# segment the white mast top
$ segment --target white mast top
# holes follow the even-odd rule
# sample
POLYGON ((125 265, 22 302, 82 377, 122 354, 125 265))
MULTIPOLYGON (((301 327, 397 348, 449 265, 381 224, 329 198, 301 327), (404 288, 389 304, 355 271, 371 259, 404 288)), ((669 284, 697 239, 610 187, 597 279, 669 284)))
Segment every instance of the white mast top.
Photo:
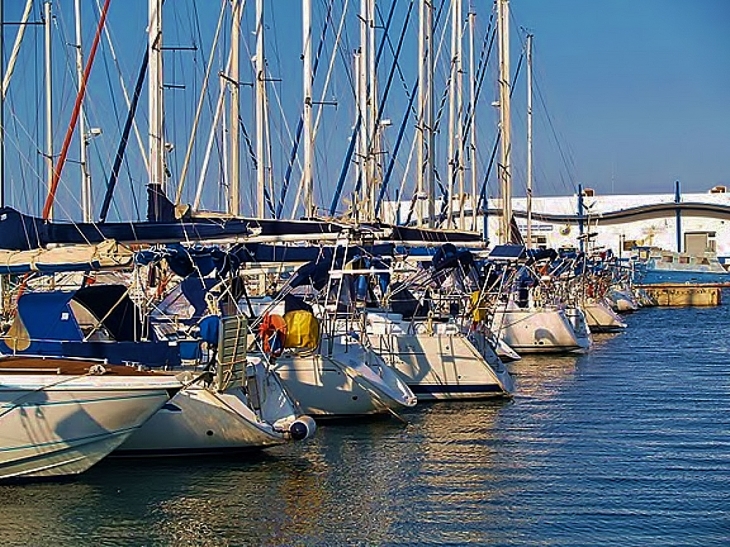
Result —
MULTIPOLYGON (((83 102, 83 97, 79 109, 78 118, 80 153, 80 162, 82 179, 81 192, 81 201, 83 217, 83 222, 92 222, 91 193, 91 179, 87 161, 87 148, 90 135, 87 135, 83 102)), ((79 91, 81 90, 83 79, 83 58, 81 24, 81 0, 75 0, 75 7, 76 66, 79 91)))
POLYGON ((303 174, 304 202, 304 217, 313 218, 315 214, 313 179, 312 173, 313 155, 312 128, 312 40, 311 17, 311 0, 303 0, 302 6, 303 12, 302 20, 303 60, 303 139, 304 151, 303 174))
POLYGON ((230 71, 230 80, 229 84, 231 93, 229 133, 230 138, 229 189, 229 198, 228 213, 234 216, 240 216, 240 155, 239 136, 240 94, 239 82, 240 78, 240 62, 239 64, 241 4, 240 0, 232 0, 230 71))
POLYGON ((162 0, 149 0, 148 9, 149 23, 148 27, 149 81, 148 87, 149 105, 149 142, 150 158, 149 162, 150 170, 150 184, 157 185, 164 190, 165 182, 163 128, 163 83, 162 60, 162 17, 161 12, 162 0))
MULTIPOLYGON (((45 22, 44 31, 45 87, 45 108, 46 126, 45 130, 46 148, 46 173, 47 183, 49 194, 52 187, 54 169, 53 160, 53 111, 52 106, 53 102, 52 97, 52 53, 51 30, 52 21, 51 2, 48 1, 44 3, 44 16, 45 22)), ((53 219, 53 208, 51 206, 48 216, 48 220, 53 219)))
MULTIPOLYGON (((265 68, 264 45, 264 11, 263 0, 256 0, 256 53, 255 57, 256 83, 255 92, 256 114, 256 146, 257 168, 257 210, 259 218, 265 218, 265 201, 264 194, 266 174, 265 141, 264 131, 265 125, 265 68)), ((236 127, 239 121, 236 120, 236 127)))
POLYGON ((526 197, 527 219, 527 249, 532 248, 532 189, 533 185, 532 144, 532 61, 532 45, 533 35, 528 33, 527 38, 527 103, 527 184, 526 197))
POLYGON ((511 243, 512 198, 511 179, 511 137, 510 94, 511 89, 510 78, 509 33, 509 0, 497 0, 497 22, 499 34, 499 90, 501 150, 501 159, 499 169, 499 176, 501 184, 502 213, 501 224, 501 243, 511 243))

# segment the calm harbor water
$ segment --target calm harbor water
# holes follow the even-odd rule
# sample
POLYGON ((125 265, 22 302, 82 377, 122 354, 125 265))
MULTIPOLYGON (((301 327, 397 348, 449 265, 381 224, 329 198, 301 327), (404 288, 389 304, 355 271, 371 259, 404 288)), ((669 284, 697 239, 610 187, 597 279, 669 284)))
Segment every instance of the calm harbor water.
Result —
POLYGON ((393 418, 323 425, 310 443, 275 448, 259 455, 168 460, 107 460, 75 480, 0 486, 0 546, 199 545, 420 545, 424 544, 552 546, 620 545, 730 545, 730 305, 709 309, 644 309, 626 318, 630 328, 622 334, 597 336, 595 349, 582 356, 526 358, 510 367, 517 379, 518 394, 511 402, 443 403, 427 405, 403 415, 406 424, 393 418))

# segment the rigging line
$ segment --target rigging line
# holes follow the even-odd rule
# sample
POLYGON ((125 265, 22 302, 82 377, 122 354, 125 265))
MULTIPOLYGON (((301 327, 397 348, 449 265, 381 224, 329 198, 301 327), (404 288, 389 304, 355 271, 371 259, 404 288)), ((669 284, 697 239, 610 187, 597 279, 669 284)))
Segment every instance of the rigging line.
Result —
MULTIPOLYGON (((369 155, 374 154, 374 149, 375 143, 378 137, 378 128, 382 119, 383 110, 390 90, 396 68, 396 62, 401 50, 407 27, 412 12, 413 2, 409 7, 399 39, 398 48, 396 55, 391 67, 385 87, 383 91, 383 95, 378 103, 378 111, 372 134, 368 136, 367 150, 369 155)), ((376 57, 375 64, 377 70, 382 52, 388 40, 390 26, 395 6, 395 1, 391 6, 387 21, 384 27, 384 35, 376 57)), ((354 191, 359 192, 362 184, 362 171, 360 171, 354 191)))
MULTIPOLYGON (((355 82, 353 78, 353 68, 350 64, 350 60, 348 56, 349 52, 355 51, 357 48, 352 45, 350 41, 350 33, 346 27, 343 36, 344 36, 345 48, 339 47, 335 44, 334 48, 337 52, 344 68, 343 72, 349 85, 353 98, 355 95, 355 82)), ((346 0, 342 15, 343 21, 346 21, 346 9, 348 5, 348 0, 346 0)))
MULTIPOLYGON (((271 113, 270 101, 267 93, 264 93, 264 110, 264 125, 266 129, 267 141, 267 149, 264 154, 268 153, 269 164, 267 181, 269 185, 264 184, 263 191, 265 201, 269 208, 269 214, 273 217, 275 210, 271 194, 273 191, 273 155, 271 135, 271 126, 270 111, 271 113)), ((274 89, 274 96, 276 97, 279 110, 283 116, 284 110, 280 95, 277 91, 276 87, 272 86, 274 89)), ((289 136, 292 136, 285 118, 284 120, 284 128, 287 132, 289 136)), ((281 145, 281 130, 275 132, 278 136, 281 145)), ((260 159, 263 163, 266 158, 260 159)), ((254 201, 252 196, 252 203, 254 201)))
POLYGON ((253 164, 253 168, 254 170, 258 169, 258 163, 252 141, 241 116, 239 116, 239 125, 245 141, 250 158, 253 164))
MULTIPOLYGON (((403 225, 403 222, 398 221, 400 216, 400 208, 401 210, 400 200, 404 193, 409 176, 408 176, 415 153, 417 142, 415 139, 411 141, 411 145, 408 156, 404 166, 400 184, 396 191, 395 198, 397 205, 398 218, 395 223, 399 225, 403 225)), ((413 206, 414 202, 412 200, 408 215, 412 215, 414 211, 413 206)), ((418 80, 416 78, 416 83, 413 88, 417 90, 418 80)))
MULTIPOLYGON (((217 131, 214 130, 218 124, 221 116, 224 102, 225 86, 221 85, 219 91, 216 107, 211 126, 211 130, 206 144, 205 153, 198 180, 193 206, 193 210, 199 209, 202 196, 203 186, 208 167, 213 146, 215 144, 220 153, 220 144, 217 138, 217 131)), ((229 54, 226 66, 226 72, 230 71, 231 61, 231 56, 229 54)), ((221 173, 225 171, 221 167, 221 173)), ((221 159, 224 154, 220 154, 221 159)))
POLYGON ((408 107, 404 111, 404 115, 401 124, 387 170, 378 196, 375 208, 375 216, 377 218, 383 198, 387 189, 397 156, 403 137, 409 116, 415 100, 418 84, 417 79, 411 92, 408 107))
MULTIPOLYGON (((212 119, 215 115, 216 109, 212 93, 207 93, 205 96, 208 109, 207 113, 208 113, 212 119)), ((219 166, 219 172, 225 172, 223 166, 221 147, 219 140, 215 139, 215 144, 218 154, 217 159, 219 166)), ((225 56, 222 50, 224 48, 218 48, 218 59, 221 66, 224 62, 225 56)), ((215 128, 216 122, 212 122, 210 131, 211 135, 217 134, 217 129, 215 128)), ((246 0, 241 0, 241 15, 245 12, 246 0)), ((216 207, 219 211, 222 209, 221 205, 217 203, 216 207)), ((199 37, 202 44, 202 36, 199 30, 199 37)), ((200 152, 196 150, 196 158, 199 156, 200 152)), ((197 21, 198 29, 200 24, 199 17, 197 21)), ((222 42, 225 43, 225 37, 222 42)))
MULTIPOLYGON (((132 213, 127 212, 126 215, 122 215, 118 204, 114 202, 116 215, 121 218, 140 218, 139 209, 139 204, 137 198, 136 186, 133 182, 132 171, 129 165, 129 158, 125 155, 124 160, 124 164, 128 177, 129 183, 129 187, 132 197, 131 201, 132 213)), ((104 35, 107 40, 111 56, 115 66, 127 108, 131 105, 120 66, 111 39, 109 27, 104 26, 104 35)), ((112 85, 111 71, 109 67, 109 62, 106 55, 102 56, 109 95, 112 99, 116 96, 112 85)), ((147 172, 147 159, 141 147, 142 146, 136 122, 133 122, 133 126, 137 135, 139 147, 140 146, 142 161, 147 172)), ((114 114, 114 120, 119 120, 120 116, 117 101, 112 100, 111 103, 114 114)), ((97 7, 101 14, 101 6, 97 0, 97 7)), ((92 102, 92 110, 96 111, 92 102)), ((95 149, 97 145, 94 141, 95 149)))
MULTIPOLYGON (((344 184, 351 162, 356 142, 356 137, 362 124, 363 113, 358 110, 358 116, 356 124, 356 129, 351 134, 351 144, 348 148, 337 185, 335 194, 331 203, 329 215, 334 215, 344 184)), ((376 73, 386 41, 385 36, 387 36, 389 27, 395 6, 394 2, 386 25, 384 31, 384 35, 379 44, 374 64, 376 73)), ((362 181, 362 177, 360 172, 355 187, 355 193, 359 192, 362 181)), ((369 85, 365 92, 369 97, 370 91, 369 85)), ((368 143, 368 152, 372 145, 372 141, 368 143)))
MULTIPOLYGON (((449 83, 451 79, 452 70, 449 70, 449 76, 446 81, 443 94, 436 117, 433 121, 433 126, 432 130, 435 134, 439 131, 440 123, 444 108, 446 99, 448 95, 449 83)), ((435 53, 435 63, 441 56, 441 52, 445 42, 446 33, 448 25, 444 24, 443 28, 437 49, 435 53)), ((437 28, 443 9, 447 2, 443 2, 440 7, 438 14, 436 23, 434 28, 437 28)))
POLYGON ((477 85, 475 91, 474 105, 468 104, 469 114, 466 121, 463 138, 463 146, 466 146, 469 131, 473 122, 476 110, 476 104, 478 103, 483 87, 484 78, 487 71, 488 61, 491 55, 492 50, 496 35, 496 28, 491 29, 491 23, 485 35, 485 42, 490 33, 488 48, 485 56, 483 57, 484 61, 484 65, 477 68, 477 85))
MULTIPOLYGON (((203 86, 200 92, 199 100, 197 105, 188 143, 178 184, 174 204, 179 205, 181 201, 184 184, 189 167, 194 145, 195 139, 204 103, 207 96, 207 92, 213 63, 215 59, 216 47, 220 34, 227 0, 223 0, 216 28, 213 39, 213 44, 203 78, 203 86)), ((233 82, 232 85, 239 85, 239 82, 233 82)), ((240 21, 233 23, 240 25, 240 21)))
MULTIPOLYGON (((295 136, 285 174, 274 218, 279 219, 282 213, 292 174, 295 159, 298 153, 298 149, 303 131, 303 115, 300 114, 295 136)), ((323 50, 326 35, 331 19, 331 15, 333 0, 330 0, 327 10, 323 27, 314 60, 312 70, 312 79, 316 76, 321 54, 323 50)))
MULTIPOLYGON (((104 68, 104 72, 106 76, 106 81, 108 89, 109 96, 113 98, 114 94, 111 75, 111 70, 110 72, 107 56, 102 56, 102 59, 104 68)), ((115 120, 119 120, 120 116, 118 106, 116 101, 112 99, 110 102, 112 107, 115 120)), ((132 203, 134 203, 134 193, 133 194, 133 199, 132 203)))
MULTIPOLYGON (((393 55, 399 77, 404 90, 407 94, 409 88, 399 62, 398 63, 399 54, 394 51, 393 45, 389 35, 386 34, 385 37, 390 53, 393 55)), ((410 16, 410 14, 414 4, 414 0, 410 0, 408 9, 407 20, 410 16)), ((378 4, 375 5, 376 12, 382 23, 382 13, 378 4)))
POLYGON ((2 82, 2 92, 1 99, 5 99, 10 82, 17 60, 21 44, 27 26, 27 22, 29 18, 31 9, 33 5, 33 0, 27 0, 23 14, 21 17, 19 26, 11 53, 6 67, 5 68, 5 75, 0 74, 3 79, 2 82))
MULTIPOLYGON (((485 211, 488 211, 488 203, 486 200, 486 191, 488 179, 492 169, 495 157, 501 138, 501 132, 498 133, 494 143, 488 166, 484 176, 477 207, 477 212, 483 206, 485 211)), ((523 55, 521 55, 515 73, 510 85, 510 99, 514 92, 515 86, 522 64, 523 55)))
MULTIPOLYGON (((60 86, 57 82, 53 90, 58 89, 62 92, 56 96, 61 100, 54 101, 66 105, 72 94, 79 89, 73 83, 69 85, 69 79, 73 82, 74 78, 68 76, 73 75, 73 71, 67 71, 62 68, 56 71, 56 81, 60 73, 61 78, 60 86)), ((61 43, 65 45, 70 42, 67 38, 66 27, 62 10, 57 10, 52 17, 54 31, 60 38, 61 43)), ((69 69, 69 56, 66 49, 62 49, 62 56, 65 62, 65 67, 69 69)), ((54 55, 54 66, 61 67, 62 63, 57 62, 57 57, 54 55)), ((58 129, 53 128, 55 132, 58 129)))
POLYGON ((537 83, 533 80, 539 101, 543 108, 543 111, 547 120, 560 155, 565 167, 570 175, 571 167, 574 173, 577 171, 574 161, 569 162, 573 165, 567 165, 569 163, 563 150, 551 117, 549 113, 540 88, 537 83))
POLYGON ((107 222, 106 221, 112 197, 118 178, 118 176, 122 161, 125 156, 126 147, 138 104, 146 74, 149 60, 149 54, 146 50, 139 72, 132 99, 115 157, 114 161, 108 182, 99 218, 101 223, 107 222))
POLYGON ((357 141, 355 137, 359 131, 362 123, 362 115, 358 112, 358 116, 350 138, 350 143, 345 155, 346 159, 342 166, 337 186, 330 206, 329 213, 330 216, 334 216, 336 208, 342 192, 344 184, 344 180, 349 170, 349 166, 357 141))
MULTIPOLYGON (((113 43, 109 27, 105 26, 104 29, 104 35, 113 61, 117 70, 117 73, 119 77, 120 85, 124 99, 128 109, 131 103, 131 100, 128 94, 124 80, 123 73, 113 43)), ((143 143, 140 131, 136 122, 134 122, 133 127, 140 152, 143 163, 144 163, 145 171, 149 171, 149 165, 145 147, 143 143)), ((101 7, 100 0, 96 0, 97 8, 100 14, 102 9, 101 7)))
POLYGON ((66 159, 72 136, 78 120, 78 115, 82 99, 85 93, 88 79, 98 46, 99 41, 106 18, 108 10, 110 4, 110 0, 106 0, 93 42, 81 84, 72 113, 72 119, 65 137, 60 156, 57 164, 53 172, 51 187, 43 210, 43 218, 48 220, 52 208, 61 173, 66 159))

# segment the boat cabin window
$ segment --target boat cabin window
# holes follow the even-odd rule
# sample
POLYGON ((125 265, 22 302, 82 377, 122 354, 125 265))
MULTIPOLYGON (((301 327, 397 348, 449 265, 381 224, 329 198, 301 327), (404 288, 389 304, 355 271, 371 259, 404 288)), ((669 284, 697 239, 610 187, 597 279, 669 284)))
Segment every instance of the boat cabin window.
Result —
POLYGON ((70 307, 84 338, 90 341, 115 341, 108 331, 87 308, 80 303, 72 299, 68 302, 70 307))

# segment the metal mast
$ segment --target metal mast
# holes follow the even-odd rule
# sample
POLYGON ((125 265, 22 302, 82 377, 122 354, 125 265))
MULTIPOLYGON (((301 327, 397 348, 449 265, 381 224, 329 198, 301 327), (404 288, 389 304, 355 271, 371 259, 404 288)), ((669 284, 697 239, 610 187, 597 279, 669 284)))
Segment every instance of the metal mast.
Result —
POLYGON ((304 214, 306 218, 313 218, 315 214, 314 193, 312 173, 313 155, 312 128, 312 55, 311 0, 303 0, 302 34, 303 44, 303 127, 304 160, 303 171, 304 205, 304 214))
POLYGON ((499 92, 501 147, 501 160, 499 168, 499 176, 501 184, 502 211, 501 224, 501 242, 506 243, 511 243, 511 222, 512 216, 511 191, 511 129, 510 106, 510 68, 509 45, 509 0, 497 0, 497 20, 499 35, 499 92))
POLYGON ((469 72, 470 76, 469 80, 470 110, 470 151, 471 197, 470 201, 472 214, 472 230, 476 232, 477 208, 478 199, 477 192, 477 172, 476 149, 476 107, 475 103, 476 97, 475 46, 474 42, 476 14, 473 12, 468 13, 469 31, 469 72))
MULTIPOLYGON (((82 178, 81 193, 81 203, 82 207, 83 221, 88 223, 92 221, 91 189, 91 179, 89 169, 87 162, 87 150, 89 135, 87 135, 83 104, 83 99, 79 109, 79 118, 78 122, 79 126, 80 162, 82 178)), ((81 26, 81 0, 75 0, 76 70, 77 68, 78 88, 81 90, 83 79, 83 56, 81 26)))
POLYGON ((526 46, 527 48, 527 183, 526 198, 527 220, 527 248, 532 248, 532 206, 533 172, 532 141, 532 68, 532 47, 533 35, 528 33, 526 46))
POLYGON ((241 4, 239 0, 232 0, 231 48, 230 57, 230 79, 229 83, 231 96, 230 109, 229 138, 230 136, 229 193, 228 213, 234 216, 240 216, 240 162, 239 129, 238 121, 240 114, 240 90, 239 86, 240 74, 239 52, 240 48, 240 32, 241 4))
POLYGON ((257 213, 260 219, 265 217, 265 172, 266 166, 264 132, 265 120, 265 69, 264 46, 264 11, 263 0, 256 0, 256 48, 255 63, 256 77, 255 100, 256 134, 257 178, 257 213))
MULTIPOLYGON (((458 201, 462 198, 464 190, 462 163, 463 152, 462 123, 461 117, 463 108, 462 87, 462 0, 452 0, 451 47, 452 60, 451 65, 449 108, 449 145, 448 149, 449 165, 448 204, 447 217, 450 225, 453 214, 454 185, 458 180, 458 201)), ((464 216, 463 207, 460 207, 460 227, 463 228, 464 216)))
MULTIPOLYGON (((44 2, 44 40, 45 44, 44 48, 45 70, 45 89, 46 149, 46 172, 48 191, 50 193, 53 186, 53 175, 54 171, 53 158, 53 136, 52 103, 52 56, 51 33, 51 2, 44 2)), ((53 210, 51 206, 47 217, 49 220, 53 218, 53 210)))
POLYGON ((417 159, 416 200, 416 208, 417 222, 419 226, 423 226, 423 211, 420 205, 420 201, 424 195, 424 182, 425 156, 426 152, 425 147, 425 118, 426 96, 427 92, 426 85, 426 72, 425 53, 426 49, 425 36, 426 10, 430 9, 427 0, 421 0, 419 4, 418 60, 418 124, 416 133, 417 159))
POLYGON ((427 2, 425 27, 426 53, 426 66, 428 87, 426 97, 426 107, 425 126, 428 133, 427 146, 426 168, 427 172, 426 179, 426 183, 428 198, 428 226, 433 228, 435 220, 435 174, 434 170, 435 140, 433 125, 435 116, 434 87, 434 64, 433 29, 433 6, 431 1, 427 2))
POLYGON ((148 86, 149 130, 148 142, 149 148, 149 167, 150 185, 155 186, 164 192, 165 180, 164 156, 163 96, 162 49, 162 0, 149 0, 148 9, 149 22, 148 29, 149 81, 148 86))
POLYGON ((375 17, 375 0, 366 0, 367 5, 366 20, 368 35, 367 52, 368 68, 365 88, 369 102, 368 117, 368 127, 367 131, 368 139, 367 175, 365 188, 367 189, 367 218, 371 221, 375 220, 375 202, 377 193, 376 166, 376 161, 379 151, 379 136, 376 124, 378 118, 376 64, 375 17))
POLYGON ((356 180, 360 180, 360 195, 356 196, 357 203, 353 203, 358 219, 364 215, 364 207, 369 208, 367 201, 369 180, 368 173, 368 141, 370 117, 368 109, 367 92, 368 42, 368 0, 361 0, 359 21, 360 33, 360 43, 359 50, 356 55, 357 71, 357 95, 359 116, 361 121, 358 136, 358 163, 359 168, 356 180))

